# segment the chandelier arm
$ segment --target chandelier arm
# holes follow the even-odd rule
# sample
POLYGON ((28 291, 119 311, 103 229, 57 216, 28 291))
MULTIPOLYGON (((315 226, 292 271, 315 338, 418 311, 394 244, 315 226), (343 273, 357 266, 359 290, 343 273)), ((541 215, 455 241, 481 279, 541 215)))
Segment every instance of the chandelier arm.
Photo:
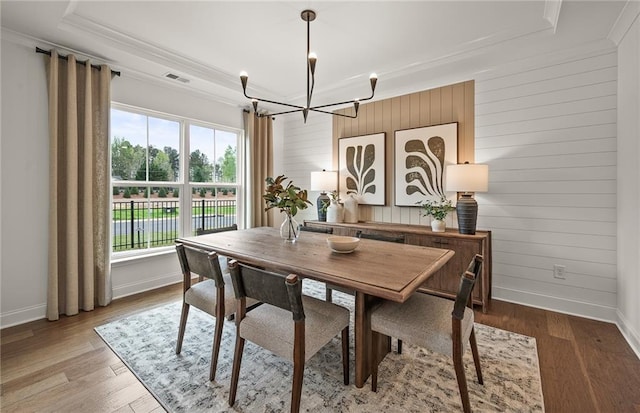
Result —
POLYGON ((276 113, 269 113, 268 116, 275 116, 292 113, 303 111, 303 108, 299 108, 301 109, 297 109, 286 111, 284 111, 276 113))
POLYGON ((255 100, 262 102, 280 105, 289 107, 296 108, 296 111, 304 109, 304 107, 302 106, 285 103, 270 100, 256 97, 247 96, 245 92, 245 96, 250 99, 255 100))

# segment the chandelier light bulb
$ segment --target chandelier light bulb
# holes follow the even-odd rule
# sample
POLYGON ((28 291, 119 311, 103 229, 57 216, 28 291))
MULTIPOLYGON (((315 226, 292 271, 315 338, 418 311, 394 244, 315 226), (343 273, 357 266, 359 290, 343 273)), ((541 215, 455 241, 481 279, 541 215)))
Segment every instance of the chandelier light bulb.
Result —
POLYGON ((246 71, 242 71, 241 70, 240 75, 241 78, 246 77, 248 78, 248 73, 246 71))

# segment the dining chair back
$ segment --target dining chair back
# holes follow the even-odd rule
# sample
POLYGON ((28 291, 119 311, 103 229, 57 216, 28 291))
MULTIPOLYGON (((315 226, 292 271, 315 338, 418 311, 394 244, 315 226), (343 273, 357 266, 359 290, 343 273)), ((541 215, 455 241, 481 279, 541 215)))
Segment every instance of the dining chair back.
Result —
POLYGON ((320 228, 303 225, 299 227, 301 231, 319 233, 329 234, 333 234, 333 228, 330 227, 326 228, 320 228))
MULTIPOLYGON (((184 337, 186 324, 191 304, 192 305, 216 318, 211 358, 209 379, 214 381, 215 377, 225 315, 229 316, 235 312, 236 308, 234 295, 229 274, 222 271, 219 258, 217 253, 195 248, 178 243, 176 248, 183 275, 183 302, 176 346, 176 354, 180 354, 184 337), (193 274, 203 281, 193 282, 193 274)), ((255 301, 251 300, 249 305, 256 305, 255 301)))
MULTIPOLYGON (((455 301, 426 294, 414 294, 404 303, 385 301, 371 312, 372 341, 378 342, 380 334, 395 337, 409 344, 429 349, 452 357, 464 413, 471 411, 464 368, 462 360, 466 342, 469 341, 473 356, 478 382, 483 385, 481 368, 474 329, 474 315, 470 299, 473 288, 482 268, 483 259, 482 255, 476 255, 461 276, 460 284, 455 301)), ((372 353, 371 357, 372 371, 372 390, 377 391, 378 366, 381 361, 372 353)))
POLYGON ((399 243, 405 243, 405 236, 401 234, 393 236, 389 235, 385 235, 374 233, 367 233, 360 230, 356 233, 357 238, 377 240, 381 241, 399 243))
POLYGON ((228 231, 237 230, 238 228, 237 224, 233 224, 229 226, 228 226, 210 229, 198 228, 196 230, 196 235, 203 235, 222 232, 228 231))
POLYGON ((291 412, 298 412, 300 407, 304 368, 306 362, 338 334, 342 334, 343 379, 346 386, 349 382, 349 310, 343 307, 307 296, 302 294, 302 282, 294 273, 287 276, 248 266, 232 261, 230 265, 231 277, 237 301, 236 324, 236 341, 229 398, 229 406, 235 403, 245 339, 248 340, 288 360, 293 361, 293 373, 291 403, 291 412), (247 314, 245 301, 251 297, 264 303, 247 314))

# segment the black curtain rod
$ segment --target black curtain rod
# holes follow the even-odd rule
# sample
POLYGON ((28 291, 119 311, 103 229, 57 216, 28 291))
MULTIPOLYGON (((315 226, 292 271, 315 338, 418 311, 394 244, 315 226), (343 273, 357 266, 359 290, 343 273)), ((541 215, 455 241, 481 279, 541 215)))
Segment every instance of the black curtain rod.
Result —
MULTIPOLYGON (((270 115, 266 114, 258 114, 257 112, 257 116, 260 117, 266 117, 270 115)), ((243 112, 247 113, 251 113, 250 109, 245 109, 247 108, 243 109, 243 112)), ((276 119, 275 117, 271 117, 273 118, 271 119, 275 121, 276 119)))
MULTIPOLYGON (((40 47, 36 47, 36 53, 40 53, 45 54, 51 56, 51 51, 44 50, 39 48, 40 47)), ((118 71, 111 70, 111 73, 117 76, 121 75, 122 74, 118 71)), ((59 58, 64 60, 68 60, 67 56, 58 55, 59 58)), ((94 68, 101 70, 101 67, 98 65, 90 65, 94 68)), ((83 64, 87 61, 75 61, 79 64, 83 64)))

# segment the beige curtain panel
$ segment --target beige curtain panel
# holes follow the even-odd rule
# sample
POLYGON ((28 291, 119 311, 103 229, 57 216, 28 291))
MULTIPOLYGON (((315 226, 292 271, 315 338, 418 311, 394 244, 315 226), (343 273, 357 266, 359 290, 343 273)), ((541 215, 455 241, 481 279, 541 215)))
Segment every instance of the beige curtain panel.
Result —
POLYGON ((47 314, 48 320, 57 320, 60 314, 73 315, 81 310, 88 311, 93 310, 96 304, 103 306, 109 304, 112 298, 109 258, 109 155, 109 126, 111 69, 103 64, 100 69, 92 68, 89 61, 78 65, 73 55, 68 55, 66 60, 60 59, 56 51, 52 51, 47 63, 49 109, 50 163, 49 260, 47 314))
POLYGON ((244 111, 244 116, 245 130, 247 134, 247 138, 249 151, 249 170, 248 175, 249 179, 248 186, 250 212, 249 227, 273 226, 273 211, 264 212, 265 205, 262 196, 266 187, 265 182, 266 177, 273 176, 273 122, 271 117, 267 116, 262 117, 253 112, 248 112, 244 111))

